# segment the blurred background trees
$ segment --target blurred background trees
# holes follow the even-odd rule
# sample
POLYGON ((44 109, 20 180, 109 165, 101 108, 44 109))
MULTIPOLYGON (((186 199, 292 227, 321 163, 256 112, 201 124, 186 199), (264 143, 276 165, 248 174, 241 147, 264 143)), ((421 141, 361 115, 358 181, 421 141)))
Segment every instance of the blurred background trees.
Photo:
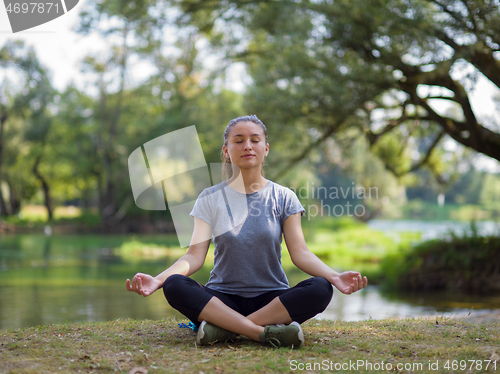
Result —
POLYGON ((19 213, 22 202, 31 198, 37 188, 41 189, 43 196, 43 201, 48 213, 48 217, 52 220, 52 204, 51 191, 53 183, 57 183, 57 171, 53 169, 53 140, 50 136, 50 130, 52 126, 54 97, 56 93, 50 82, 50 73, 41 65, 32 48, 26 47, 23 43, 13 42, 5 45, 0 52, 0 67, 9 70, 10 74, 3 79, 0 95, 0 188, 0 215, 5 216, 19 213))
POLYGON ((9 41, 0 50, 0 69, 3 79, 0 90, 0 215, 15 217, 24 204, 43 203, 51 220, 54 207, 70 203, 95 212, 107 228, 138 216, 152 219, 166 216, 136 209, 128 180, 127 159, 132 151, 147 141, 179 128, 196 125, 207 162, 218 162, 224 129, 229 119, 246 114, 256 114, 267 124, 271 148, 266 177, 296 189, 308 185, 362 189, 377 188, 377 198, 331 197, 322 201, 326 204, 362 203, 366 209, 358 218, 368 220, 377 217, 409 217, 427 203, 470 205, 482 210, 483 218, 499 217, 500 177, 480 167, 486 159, 500 161, 499 110, 480 111, 477 103, 483 93, 476 90, 481 82, 489 82, 498 105, 500 29, 498 1, 437 0, 315 1, 276 2, 272 1, 142 1, 120 2, 115 0, 87 1, 77 31, 84 35, 96 30, 110 43, 110 49, 84 58, 80 65, 87 82, 84 90, 71 83, 60 93, 51 86, 50 73, 38 61, 30 47, 9 41))

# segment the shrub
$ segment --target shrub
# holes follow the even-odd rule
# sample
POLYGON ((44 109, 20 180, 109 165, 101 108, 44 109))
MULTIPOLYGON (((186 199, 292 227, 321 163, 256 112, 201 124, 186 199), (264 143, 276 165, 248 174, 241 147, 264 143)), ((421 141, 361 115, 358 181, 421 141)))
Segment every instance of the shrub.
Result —
POLYGON ((384 279, 384 286, 388 288, 419 291, 424 290, 458 290, 466 292, 483 292, 500 291, 500 237, 494 236, 480 236, 472 223, 470 233, 460 236, 452 232, 445 238, 432 240, 420 243, 414 247, 403 248, 397 253, 389 255, 382 261, 382 272, 384 279))

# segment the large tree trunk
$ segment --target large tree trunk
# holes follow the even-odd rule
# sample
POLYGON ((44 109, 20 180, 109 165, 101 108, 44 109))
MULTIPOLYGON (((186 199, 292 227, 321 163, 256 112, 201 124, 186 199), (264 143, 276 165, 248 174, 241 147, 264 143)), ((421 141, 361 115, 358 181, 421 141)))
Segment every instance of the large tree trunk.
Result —
POLYGON ((37 178, 37 179, 41 181, 42 187, 44 194, 44 204, 47 209, 48 215, 48 221, 51 221, 53 218, 52 204, 51 202, 50 191, 49 186, 46 180, 41 174, 39 171, 38 167, 42 156, 38 156, 34 165, 33 170, 34 173, 37 178))
POLYGON ((0 117, 0 216, 5 216, 9 215, 2 192, 1 188, 2 184, 2 175, 3 153, 3 137, 4 125, 7 119, 7 115, 6 113, 2 113, 0 117))
POLYGON ((19 214, 21 206, 21 202, 16 191, 13 187, 9 180, 5 181, 7 182, 9 188, 10 202, 9 200, 10 209, 10 213, 13 215, 19 214))
MULTIPOLYGON (((9 215, 8 211, 7 210, 5 202, 1 188, 0 189, 0 216, 1 216, 5 217, 9 215)), ((0 187, 1 185, 1 178, 0 180, 0 187)))

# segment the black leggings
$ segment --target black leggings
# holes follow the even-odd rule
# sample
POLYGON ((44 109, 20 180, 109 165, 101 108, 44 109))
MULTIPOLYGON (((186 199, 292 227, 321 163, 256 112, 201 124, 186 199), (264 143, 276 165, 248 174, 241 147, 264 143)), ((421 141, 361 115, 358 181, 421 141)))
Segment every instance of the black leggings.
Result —
POLYGON ((320 277, 310 278, 299 283, 292 288, 267 292, 255 297, 247 298, 214 290, 202 285, 187 276, 175 274, 168 277, 163 286, 163 292, 170 305, 184 315, 199 327, 198 317, 202 310, 213 296, 217 297, 225 304, 242 315, 247 316, 260 309, 278 297, 294 322, 302 323, 325 310, 331 300, 333 293, 332 285, 324 278, 320 277))

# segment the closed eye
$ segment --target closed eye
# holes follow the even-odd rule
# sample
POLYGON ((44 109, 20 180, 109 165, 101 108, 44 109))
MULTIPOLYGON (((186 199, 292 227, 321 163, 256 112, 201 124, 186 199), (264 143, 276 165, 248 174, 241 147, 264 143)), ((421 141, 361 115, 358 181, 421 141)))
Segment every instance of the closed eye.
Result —
MULTIPOLYGON (((258 143, 260 141, 258 140, 253 140, 252 142, 254 143, 258 143)), ((243 143, 243 141, 237 141, 234 143, 243 143)))

